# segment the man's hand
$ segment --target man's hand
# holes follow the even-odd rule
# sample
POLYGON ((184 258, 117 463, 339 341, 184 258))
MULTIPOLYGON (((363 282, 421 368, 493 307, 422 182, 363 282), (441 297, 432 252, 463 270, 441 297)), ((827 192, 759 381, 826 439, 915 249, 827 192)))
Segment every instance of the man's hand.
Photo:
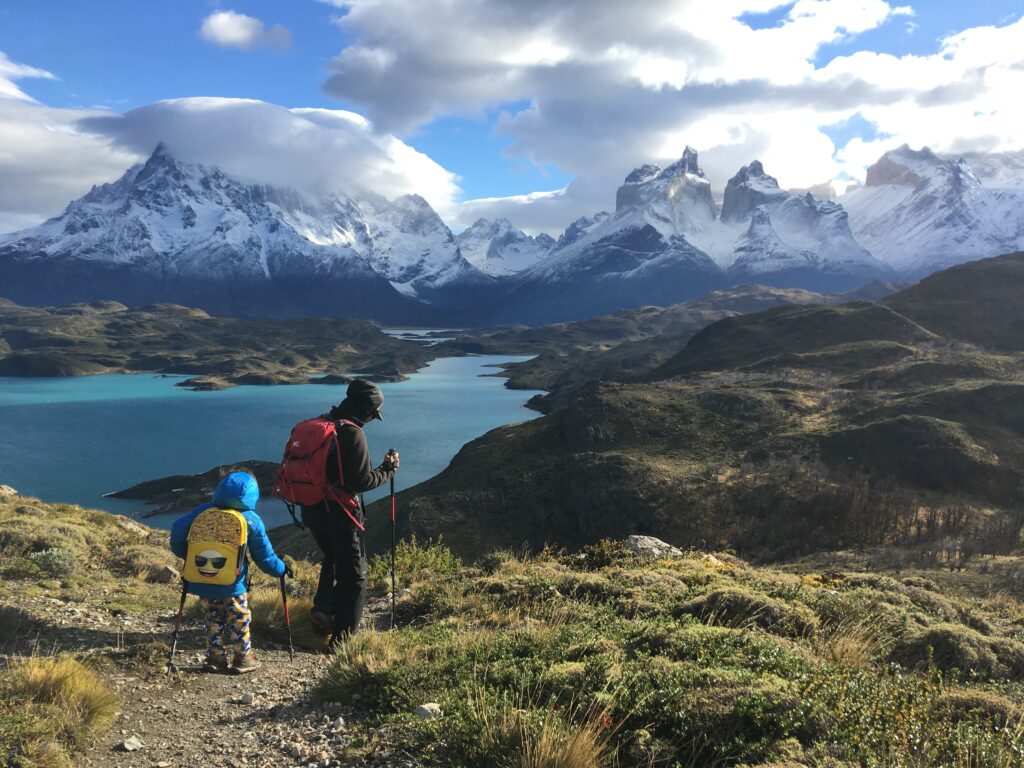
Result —
POLYGON ((386 470, 398 470, 400 463, 399 458, 399 454, 397 450, 391 450, 386 455, 383 464, 386 470))

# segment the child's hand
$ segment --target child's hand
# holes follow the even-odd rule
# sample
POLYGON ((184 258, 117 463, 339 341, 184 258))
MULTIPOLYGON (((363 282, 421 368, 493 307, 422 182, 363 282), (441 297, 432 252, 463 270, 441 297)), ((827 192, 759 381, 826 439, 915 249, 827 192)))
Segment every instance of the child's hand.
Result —
POLYGON ((284 575, 291 579, 295 578, 294 572, 291 566, 287 563, 285 563, 285 568, 284 575))

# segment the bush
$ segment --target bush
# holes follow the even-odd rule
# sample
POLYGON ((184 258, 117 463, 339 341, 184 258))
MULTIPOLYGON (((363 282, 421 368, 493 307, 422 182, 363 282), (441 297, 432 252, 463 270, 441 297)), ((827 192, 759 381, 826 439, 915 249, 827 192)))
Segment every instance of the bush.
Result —
MULTIPOLYGON (((417 582, 449 577, 457 572, 463 564, 440 540, 421 544, 413 537, 397 543, 395 555, 396 584, 398 588, 407 588, 417 582)), ((390 553, 385 553, 371 558, 367 574, 369 588, 390 591, 391 581, 391 564, 390 553)))
POLYGON ((924 669, 932 665, 943 671, 955 670, 965 675, 987 679, 1017 677, 1024 671, 1024 646, 1017 641, 1000 638, 988 638, 974 630, 959 624, 936 624, 898 644, 891 655, 892 660, 913 669, 924 669))
POLYGON ((705 623, 741 629, 758 627, 774 633, 798 637, 813 634, 818 625, 817 616, 805 606, 788 604, 764 594, 733 588, 724 588, 707 593, 681 606, 680 613, 693 615, 705 623))
POLYGON ((935 710, 938 717, 949 720, 954 723, 981 720, 997 727, 1003 727, 1020 722, 1022 712, 1020 706, 1004 696, 990 691, 963 689, 957 689, 944 692, 935 703, 935 710))
POLYGON ((29 554, 28 558, 45 573, 55 578, 62 579, 71 575, 75 568, 75 555, 68 550, 59 547, 55 547, 29 554))

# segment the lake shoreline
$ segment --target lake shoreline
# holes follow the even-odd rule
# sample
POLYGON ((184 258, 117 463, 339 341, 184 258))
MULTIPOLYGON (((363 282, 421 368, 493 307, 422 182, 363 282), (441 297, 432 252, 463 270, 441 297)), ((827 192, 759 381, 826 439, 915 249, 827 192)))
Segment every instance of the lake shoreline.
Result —
MULTIPOLYGON (((202 499, 175 499, 175 490, 191 484, 178 482, 242 460, 277 464, 291 426, 322 411, 344 398, 344 386, 237 386, 227 390, 184 394, 170 374, 143 372, 87 377, 41 378, 0 377, 0 416, 14 433, 28 436, 23 441, 0 446, 1 482, 45 501, 103 508, 129 517, 143 517, 160 528, 202 499), (153 482, 153 478, 178 480, 139 501, 124 499, 122 491, 153 482), (54 474, 54 461, 63 469, 54 474)), ((464 445, 495 428, 539 416, 526 404, 535 393, 507 389, 501 380, 487 375, 503 364, 521 361, 523 356, 462 356, 436 358, 401 382, 382 383, 387 405, 386 422, 375 422, 367 435, 375 461, 392 445, 403 451, 403 489, 440 473, 464 445)), ((271 498, 260 502, 269 528, 290 521, 282 504, 271 498)))

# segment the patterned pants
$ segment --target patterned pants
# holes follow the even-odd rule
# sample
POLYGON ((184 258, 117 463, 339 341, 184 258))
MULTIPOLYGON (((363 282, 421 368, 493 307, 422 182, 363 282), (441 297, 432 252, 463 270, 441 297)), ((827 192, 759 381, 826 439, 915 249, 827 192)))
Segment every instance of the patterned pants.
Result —
POLYGON ((247 604, 247 595, 244 593, 235 597, 223 598, 201 598, 201 603, 205 611, 205 618, 208 640, 208 654, 210 658, 227 658, 228 649, 233 649, 235 655, 245 656, 251 650, 250 633, 251 614, 247 604))

